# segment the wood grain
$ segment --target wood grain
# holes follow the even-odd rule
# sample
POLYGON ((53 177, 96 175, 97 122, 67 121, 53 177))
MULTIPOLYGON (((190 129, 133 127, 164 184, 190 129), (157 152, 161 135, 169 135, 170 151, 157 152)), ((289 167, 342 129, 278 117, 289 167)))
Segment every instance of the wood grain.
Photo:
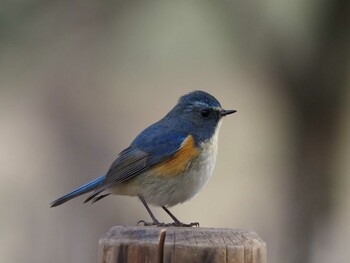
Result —
POLYGON ((243 230, 239 230, 219 228, 193 228, 171 227, 167 228, 155 227, 131 227, 117 226, 110 229, 99 241, 98 263, 119 263, 123 262, 132 263, 148 262, 169 263, 182 263, 186 262, 197 263, 204 263, 208 262, 219 263, 267 263, 267 254, 265 242, 254 232, 243 230))

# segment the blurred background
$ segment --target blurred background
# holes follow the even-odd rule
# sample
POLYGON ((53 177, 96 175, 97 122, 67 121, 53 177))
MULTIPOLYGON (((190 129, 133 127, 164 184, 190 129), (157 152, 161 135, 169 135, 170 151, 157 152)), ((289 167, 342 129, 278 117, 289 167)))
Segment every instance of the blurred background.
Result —
MULTIPOLYGON (((93 204, 83 204, 83 197, 56 208, 49 208, 50 202, 78 186, 106 172, 113 160, 143 128, 164 116, 175 104, 179 96, 198 89, 212 93, 227 109, 237 109, 238 113, 226 118, 221 129, 218 161, 212 178, 203 191, 188 202, 171 209, 184 222, 200 221, 202 227, 224 227, 254 230, 267 242, 270 263, 347 262, 350 237, 350 32, 350 2, 337 0, 311 1, 242 1, 38 1, 5 1, 0 4, 0 172, 2 180, 0 187, 0 253, 3 262, 97 262, 97 241, 111 227, 117 225, 135 225, 139 219, 149 219, 146 211, 136 198, 110 197, 93 204)), ((161 220, 170 221, 163 211, 155 208, 155 213, 161 220)))

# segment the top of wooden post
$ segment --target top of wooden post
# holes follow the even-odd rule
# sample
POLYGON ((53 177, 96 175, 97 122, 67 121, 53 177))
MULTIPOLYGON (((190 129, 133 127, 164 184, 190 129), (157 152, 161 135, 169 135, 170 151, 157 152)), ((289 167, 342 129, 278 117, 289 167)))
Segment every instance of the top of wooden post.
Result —
POLYGON ((134 263, 145 262, 174 263, 184 263, 188 262, 195 263, 203 263, 207 262, 218 263, 267 263, 266 243, 254 232, 243 230, 238 230, 223 228, 196 228, 174 227, 114 226, 99 241, 99 249, 98 262, 103 263, 130 262, 134 263))

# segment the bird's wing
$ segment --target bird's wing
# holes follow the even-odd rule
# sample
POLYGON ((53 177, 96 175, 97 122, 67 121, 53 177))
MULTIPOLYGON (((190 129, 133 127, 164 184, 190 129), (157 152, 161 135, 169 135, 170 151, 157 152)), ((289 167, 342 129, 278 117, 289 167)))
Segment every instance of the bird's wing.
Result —
POLYGON ((150 129, 145 129, 134 141, 129 147, 120 153, 109 169, 104 180, 85 201, 86 202, 91 200, 96 201, 105 196, 103 195, 98 195, 106 190, 120 183, 128 180, 153 167, 156 167, 160 175, 166 173, 165 170, 174 173, 181 168, 183 161, 192 157, 192 155, 196 153, 194 141, 192 136, 174 131, 160 134, 150 129), (181 154, 181 159, 177 154, 183 151, 185 155, 181 154))

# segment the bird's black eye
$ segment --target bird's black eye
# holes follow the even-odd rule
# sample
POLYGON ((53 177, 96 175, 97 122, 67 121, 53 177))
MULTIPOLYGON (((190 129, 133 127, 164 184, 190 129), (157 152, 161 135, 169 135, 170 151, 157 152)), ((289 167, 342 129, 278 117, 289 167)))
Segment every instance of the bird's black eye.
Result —
POLYGON ((200 112, 202 116, 206 118, 209 117, 210 113, 210 110, 208 109, 202 109, 204 110, 200 110, 202 111, 200 112))

